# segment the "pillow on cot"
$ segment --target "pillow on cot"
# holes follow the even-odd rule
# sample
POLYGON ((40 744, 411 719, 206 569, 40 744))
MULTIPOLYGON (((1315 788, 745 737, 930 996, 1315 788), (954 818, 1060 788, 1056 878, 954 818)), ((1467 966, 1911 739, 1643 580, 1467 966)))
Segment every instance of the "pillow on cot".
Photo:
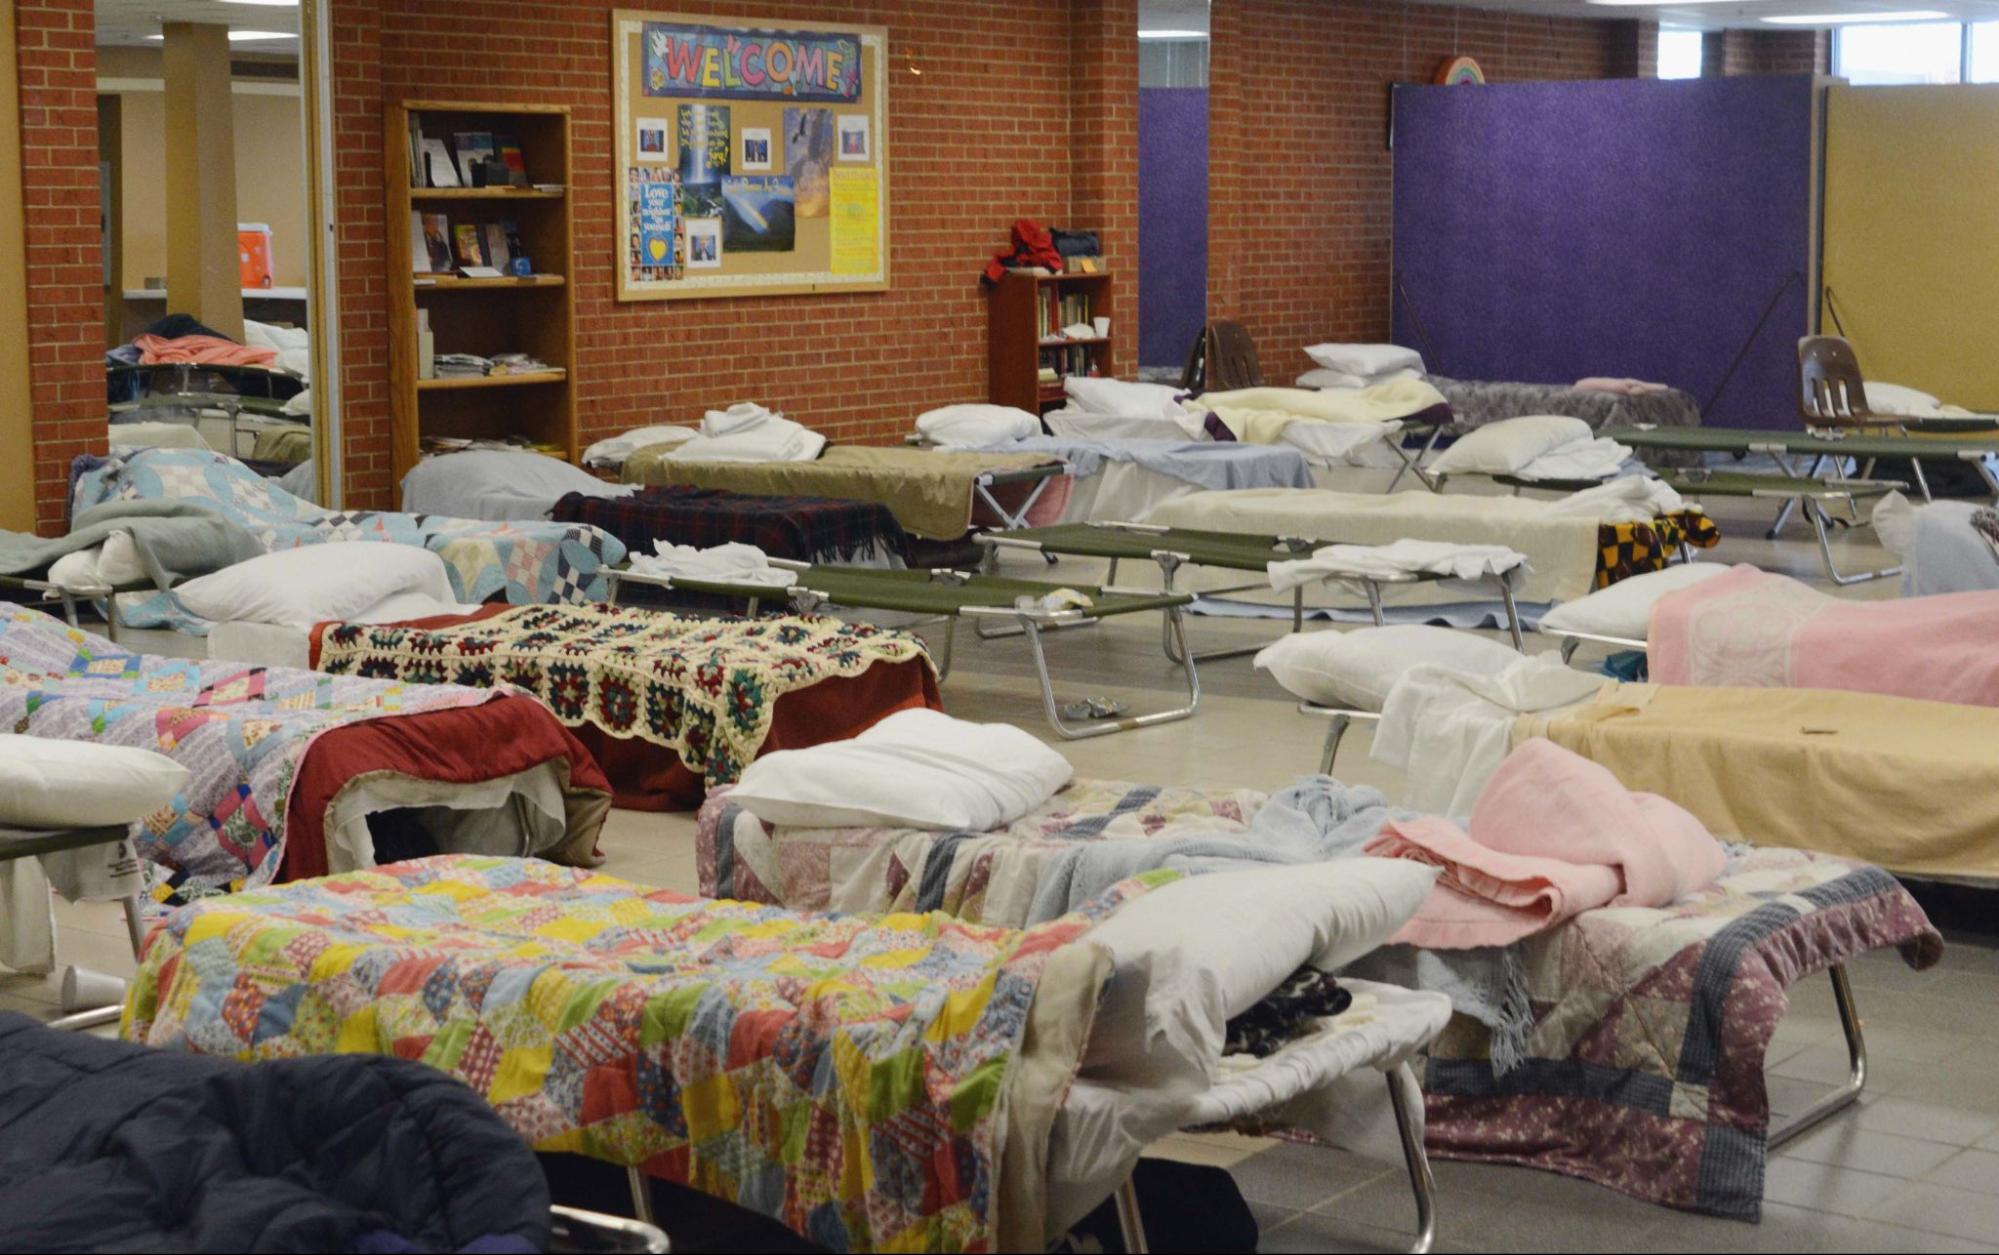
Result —
POLYGON ((139 820, 166 806, 186 784, 188 768, 160 754, 143 749, 32 736, 0 734, 0 824, 35 829, 123 825, 139 820))
POLYGON ((448 570, 442 558, 419 546, 385 542, 331 542, 275 551, 178 585, 172 592, 190 612, 208 621, 239 621, 309 628, 320 622, 352 619, 396 593, 417 592, 447 603, 454 600, 448 570))
POLYGON ((1290 634, 1261 650, 1252 661, 1255 668, 1267 670, 1284 689, 1303 700, 1324 706, 1378 713, 1396 682, 1414 666, 1435 663, 1479 675, 1494 675, 1522 657, 1520 653, 1497 641, 1448 628, 1425 625, 1390 625, 1346 631, 1320 630, 1290 634))
POLYGON ((1043 428, 1039 416, 1014 407, 977 403, 944 406, 925 412, 917 418, 915 425, 919 433, 938 443, 966 446, 984 446, 995 445, 1040 435, 1043 428))
POLYGON ((1484 425, 1464 435, 1431 462, 1431 471, 1443 474, 1514 474, 1547 454, 1568 445, 1589 442, 1595 434, 1585 421, 1568 416, 1538 415, 1504 420, 1484 425))
POLYGON ((1662 570, 1634 576, 1554 608, 1541 618, 1539 628, 1546 632, 1573 632, 1632 640, 1647 640, 1651 613, 1656 602, 1664 596, 1730 570, 1728 564, 1703 562, 1670 566, 1662 570))
POLYGON ((1355 344, 1323 343, 1304 347, 1304 352, 1320 369, 1377 382, 1384 376, 1403 370, 1423 374, 1425 369, 1421 355, 1416 350, 1393 344, 1355 344))
POLYGON ((1014 821, 1045 802, 1070 781, 1074 771, 1067 760, 1027 732, 1009 725, 970 723, 927 708, 895 713, 853 739, 767 754, 749 764, 729 798, 768 825, 816 827, 882 826, 944 831, 984 832, 1014 821))

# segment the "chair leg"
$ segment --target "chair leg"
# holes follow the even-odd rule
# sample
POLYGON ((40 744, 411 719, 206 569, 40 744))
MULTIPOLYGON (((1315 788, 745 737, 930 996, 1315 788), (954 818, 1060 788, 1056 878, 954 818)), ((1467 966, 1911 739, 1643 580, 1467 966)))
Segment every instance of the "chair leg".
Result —
POLYGON ((1849 1056, 1849 1073, 1846 1081, 1781 1126, 1772 1128, 1766 1136, 1766 1148, 1772 1150, 1800 1136, 1858 1100, 1867 1079, 1867 1055, 1861 1020, 1857 1016, 1850 981, 1842 965, 1834 965, 1828 971, 1849 1056))
POLYGON ((1145 1255, 1149 1250, 1133 1178, 1127 1177, 1114 1194, 1115 1208, 1125 1251, 1133 1255, 1145 1255))
POLYGON ((1333 715, 1329 723, 1328 732, 1323 745, 1320 763, 1320 773, 1331 777, 1336 756, 1345 735, 1352 722, 1349 716, 1343 714, 1333 715))
POLYGON ((1422 1130, 1417 1120, 1421 1090, 1408 1063, 1403 1063, 1387 1075, 1387 1083, 1417 1211, 1417 1233, 1408 1250, 1414 1255, 1425 1255, 1433 1246, 1436 1230, 1436 1188, 1434 1176, 1423 1145, 1422 1130))

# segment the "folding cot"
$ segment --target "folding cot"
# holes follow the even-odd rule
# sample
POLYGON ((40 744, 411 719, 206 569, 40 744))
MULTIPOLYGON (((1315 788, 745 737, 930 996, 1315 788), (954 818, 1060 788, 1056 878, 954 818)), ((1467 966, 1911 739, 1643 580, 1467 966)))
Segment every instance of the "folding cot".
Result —
POLYGON ((1186 649, 1183 611, 1194 599, 1189 594, 1093 585, 1054 584, 952 570, 885 570, 773 561, 772 566, 797 573, 787 587, 646 575, 630 570, 609 571, 612 602, 624 584, 641 584, 744 601, 753 618, 763 602, 780 596, 798 613, 811 614, 826 606, 914 615, 922 622, 944 622, 947 631, 938 666, 941 675, 948 675, 954 650, 957 619, 969 618, 984 639, 1021 633, 1028 641, 1048 722, 1064 739, 1081 739, 1183 719, 1193 715, 1199 700, 1199 674, 1186 649), (1115 616, 1154 611, 1162 613, 1170 650, 1183 669, 1187 691, 1186 704, 1140 715, 1098 718, 1092 723, 1074 723, 1057 701, 1042 639, 1044 631, 1082 625, 1115 616), (991 624, 1009 625, 989 632, 991 624))
MULTIPOLYGON (((987 547, 989 562, 1002 549, 1020 549, 1047 555, 1101 558, 1110 560, 1109 581, 1115 581, 1122 560, 1151 561, 1159 566, 1165 592, 1174 593, 1177 574, 1183 566, 1210 567, 1227 571, 1263 574, 1271 562, 1304 558, 1326 543, 1303 538, 1210 531, 1133 523, 1078 523, 981 535, 976 539, 987 547)), ((1419 572, 1393 577, 1355 571, 1328 573, 1323 579, 1358 585, 1365 593, 1376 625, 1384 621, 1382 586, 1437 581, 1448 577, 1419 572)), ((1524 645, 1514 594, 1512 570, 1492 575, 1506 610, 1507 626, 1517 649, 1524 645)), ((1193 657, 1196 662, 1243 656, 1261 647, 1254 646, 1204 652, 1193 657)), ((1300 585, 1293 594, 1293 631, 1302 630, 1305 586, 1300 585)), ((1268 580, 1208 591, 1208 596, 1268 588, 1268 580)), ((1169 634, 1163 642, 1169 659, 1179 662, 1176 640, 1169 634)))

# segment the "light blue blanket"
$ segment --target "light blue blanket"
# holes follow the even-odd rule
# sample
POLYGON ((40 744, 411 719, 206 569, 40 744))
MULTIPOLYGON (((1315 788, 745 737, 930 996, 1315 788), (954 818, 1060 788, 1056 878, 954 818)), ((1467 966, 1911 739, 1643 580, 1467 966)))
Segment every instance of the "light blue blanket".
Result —
POLYGON ((1316 486, 1308 461, 1300 450, 1276 446, 1225 442, 1186 442, 1146 439, 1090 440, 1042 435, 989 447, 993 451, 1050 454, 1068 462, 1076 475, 1087 477, 1098 473, 1106 461, 1126 462, 1206 489, 1309 488, 1316 486))

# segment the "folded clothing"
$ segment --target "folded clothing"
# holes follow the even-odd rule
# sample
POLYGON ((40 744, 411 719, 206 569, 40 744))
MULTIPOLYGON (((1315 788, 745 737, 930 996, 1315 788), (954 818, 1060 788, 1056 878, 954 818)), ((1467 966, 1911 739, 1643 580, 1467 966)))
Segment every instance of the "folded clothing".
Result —
POLYGON ((1501 546, 1457 544, 1404 538, 1382 546, 1332 545, 1319 548, 1306 558, 1270 563, 1266 566, 1274 589, 1282 592, 1317 580, 1353 575, 1387 580, 1409 575, 1433 574, 1456 580, 1477 580, 1525 566, 1526 558, 1517 551, 1501 546))
POLYGON ((733 542, 704 548, 655 540, 655 555, 635 551, 630 558, 631 569, 639 574, 781 589, 789 588, 796 580, 795 572, 771 566, 767 554, 758 546, 733 542))
POLYGON ((755 428, 775 419, 781 419, 782 415, 753 402, 739 402, 724 410, 707 410, 700 425, 700 435, 712 437, 720 437, 755 428))
POLYGON ((170 339, 147 333, 136 338, 133 343, 141 352, 141 365, 182 364, 273 367, 279 358, 277 350, 243 345, 219 336, 188 335, 170 339))
POLYGON ((1715 883, 1727 860, 1724 848, 1690 812, 1660 796, 1627 791, 1608 769, 1548 741, 1529 740, 1514 750, 1491 776, 1473 809, 1467 829, 1435 816, 1391 820, 1365 850, 1371 856, 1413 859, 1443 872, 1421 909, 1392 939, 1394 943, 1450 949, 1506 945, 1602 906, 1662 907, 1715 883))

